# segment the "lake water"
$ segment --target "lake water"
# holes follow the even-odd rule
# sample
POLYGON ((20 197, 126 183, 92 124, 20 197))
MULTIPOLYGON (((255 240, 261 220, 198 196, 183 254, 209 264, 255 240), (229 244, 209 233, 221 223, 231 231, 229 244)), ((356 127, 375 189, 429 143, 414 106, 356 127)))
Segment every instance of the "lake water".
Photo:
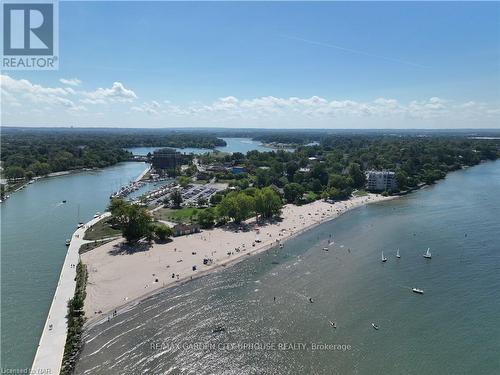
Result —
POLYGON ((499 244, 500 222, 500 160, 450 174, 444 181, 405 197, 360 208, 322 225, 286 243, 285 248, 250 258, 232 267, 154 296, 109 322, 92 328, 86 333, 84 350, 77 366, 77 374, 167 373, 172 374, 393 374, 500 374, 500 248, 499 244), (328 252, 321 251, 331 234, 337 244, 328 252), (428 246, 432 249, 433 259, 427 260, 421 256, 428 246), (412 286, 424 289, 425 295, 411 293, 412 286), (381 250, 389 259, 386 263, 380 263, 381 250), (225 327, 225 332, 212 333, 216 327, 225 327), (317 347, 321 344, 335 344, 341 347, 317 347), (396 259, 395 252, 399 246, 402 259, 396 259), (336 321, 337 329, 331 327, 329 320, 336 321), (372 321, 379 325, 379 330, 372 329, 372 321))
MULTIPOLYGON (((273 150, 273 148, 265 147, 261 142, 253 140, 249 138, 221 138, 226 142, 226 146, 222 147, 218 147, 215 149, 224 152, 230 153, 239 152, 245 154, 250 151, 255 150, 262 152, 268 152, 273 150)), ((147 155, 148 153, 152 153, 161 147, 134 147, 132 148, 126 148, 130 151, 135 155, 147 155)), ((202 154, 214 151, 210 149, 194 148, 177 148, 176 150, 187 154, 191 153, 196 154, 202 154)), ((289 149, 284 150, 287 151, 294 151, 289 149)))
POLYGON ((78 222, 90 220, 97 211, 103 212, 107 206, 110 194, 137 177, 146 167, 146 163, 131 163, 120 164, 102 170, 76 173, 57 177, 41 179, 18 192, 11 194, 11 197, 0 205, 1 227, 1 362, 2 369, 29 368, 32 363, 41 332, 50 306, 66 251, 65 240, 71 237, 78 222), (62 200, 68 201, 63 205, 62 200))

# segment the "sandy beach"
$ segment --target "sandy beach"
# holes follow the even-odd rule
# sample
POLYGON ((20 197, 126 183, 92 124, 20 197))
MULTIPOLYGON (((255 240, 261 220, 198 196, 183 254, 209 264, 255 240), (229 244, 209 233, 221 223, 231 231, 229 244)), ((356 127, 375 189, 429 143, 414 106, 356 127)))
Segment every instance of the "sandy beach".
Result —
POLYGON ((181 237, 176 237, 170 242, 163 244, 153 243, 150 247, 138 245, 134 250, 125 245, 123 239, 117 239, 81 255, 81 260, 87 265, 88 271, 87 296, 85 302, 85 312, 90 325, 112 317, 115 310, 120 311, 138 303, 142 299, 160 290, 224 268, 241 260, 248 256, 264 251, 271 247, 276 246, 314 226, 337 217, 347 211, 365 204, 387 200, 392 198, 371 194, 332 204, 322 201, 317 201, 303 206, 287 205, 283 208, 280 222, 259 226, 253 217, 246 222, 246 231, 221 227, 181 237), (203 259, 210 259, 209 264, 204 264, 203 259))

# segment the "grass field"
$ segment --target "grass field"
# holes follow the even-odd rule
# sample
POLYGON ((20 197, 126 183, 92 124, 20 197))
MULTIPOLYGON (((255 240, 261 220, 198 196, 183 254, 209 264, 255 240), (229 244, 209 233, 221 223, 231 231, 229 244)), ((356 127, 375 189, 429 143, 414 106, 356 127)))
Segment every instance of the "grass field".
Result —
POLYGON ((154 217, 158 220, 162 220, 169 221, 177 223, 189 223, 196 220, 198 212, 203 209, 191 207, 184 207, 186 208, 177 209, 163 208, 154 212, 154 217))
POLYGON ((121 235, 121 231, 119 229, 115 229, 110 226, 110 217, 100 221, 86 231, 85 234, 84 239, 93 241, 105 238, 118 236, 121 235))

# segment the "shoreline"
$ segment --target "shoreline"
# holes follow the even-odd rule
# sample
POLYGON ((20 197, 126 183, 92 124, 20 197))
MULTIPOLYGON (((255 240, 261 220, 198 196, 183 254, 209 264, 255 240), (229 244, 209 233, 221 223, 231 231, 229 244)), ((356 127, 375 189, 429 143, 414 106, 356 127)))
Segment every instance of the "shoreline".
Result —
MULTIPOLYGON (((337 202, 333 204, 320 201, 301 206, 288 205, 284 207, 284 213, 282 222, 258 226, 259 231, 267 231, 266 239, 259 243, 254 242, 255 235, 264 237, 264 233, 254 234, 256 225, 254 219, 247 220, 247 224, 254 225, 254 230, 236 233, 223 228, 217 228, 186 236, 178 237, 166 244, 155 244, 149 249, 131 254, 112 254, 123 241, 123 239, 113 241, 82 255, 82 260, 89 268, 89 279, 85 309, 87 320, 84 326, 84 330, 100 324, 136 306, 146 299, 161 292, 226 268, 296 237, 317 226, 332 220, 354 209, 370 204, 395 199, 396 196, 385 197, 373 194, 361 197, 354 197, 346 201, 337 202), (184 259, 178 259, 184 250, 194 255, 186 255, 199 264, 201 257, 193 258, 199 251, 191 252, 211 241, 216 249, 233 253, 222 259, 217 257, 210 266, 197 265, 197 271, 191 271, 189 266, 185 267, 184 259), (137 283, 144 283, 152 273, 156 281, 139 288, 137 283), (243 248, 233 252, 234 246, 244 241, 243 248), (177 279, 165 278, 169 274, 176 274, 177 279), (281 225, 297 225, 292 228, 284 229, 281 225), (249 245, 249 240, 255 244, 245 249, 245 244, 249 245), (286 214, 300 213, 296 218, 286 214), (150 259, 158 257, 158 263, 150 259)), ((218 251, 210 251, 205 250, 203 256, 208 257, 218 251)))
POLYGON ((59 276, 56 289, 54 294, 31 367, 31 371, 42 371, 57 374, 61 371, 63 357, 67 334, 67 327, 66 316, 68 311, 67 302, 74 297, 76 284, 76 265, 80 259, 79 250, 82 244, 88 242, 83 239, 85 230, 100 220, 110 215, 107 213, 91 220, 73 233, 59 276))

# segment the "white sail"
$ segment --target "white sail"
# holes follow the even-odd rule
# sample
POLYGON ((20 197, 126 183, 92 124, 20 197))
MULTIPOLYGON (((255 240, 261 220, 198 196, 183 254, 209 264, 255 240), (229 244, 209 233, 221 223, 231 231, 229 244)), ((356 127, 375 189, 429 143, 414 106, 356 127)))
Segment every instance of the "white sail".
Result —
POLYGON ((400 258, 400 252, 398 247, 396 256, 399 258, 400 258))

